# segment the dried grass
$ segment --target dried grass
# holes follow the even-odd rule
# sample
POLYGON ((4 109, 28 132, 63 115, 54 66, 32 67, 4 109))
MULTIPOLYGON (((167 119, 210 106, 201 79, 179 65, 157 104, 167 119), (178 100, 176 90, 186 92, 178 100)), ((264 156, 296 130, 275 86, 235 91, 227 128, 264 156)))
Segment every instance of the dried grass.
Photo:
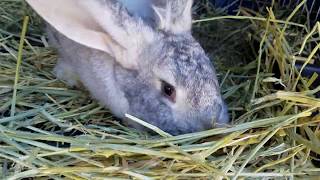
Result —
POLYGON ((108 111, 90 99, 87 92, 76 89, 70 89, 54 77, 52 70, 57 57, 54 51, 47 47, 47 42, 40 28, 41 22, 22 0, 0 0, 0 169, 0 179, 19 179, 29 177, 36 179, 213 179, 308 179, 320 177, 320 169, 315 165, 319 161, 320 147, 319 114, 320 100, 317 96, 320 88, 314 85, 318 80, 317 73, 310 77, 301 76, 302 71, 295 68, 295 62, 303 60, 305 66, 312 61, 319 61, 320 35, 320 22, 312 26, 307 22, 308 16, 304 0, 294 9, 282 10, 276 6, 257 12, 246 9, 242 9, 237 16, 215 16, 212 10, 206 2, 200 0, 195 7, 200 19, 195 21, 194 34, 200 40, 219 69, 223 95, 229 104, 233 125, 227 128, 214 129, 202 132, 177 136, 172 136, 134 117, 128 117, 154 130, 156 134, 150 134, 125 127, 116 121, 108 111), (24 15, 30 15, 29 24, 24 15), (28 26, 28 33, 24 37, 28 26))

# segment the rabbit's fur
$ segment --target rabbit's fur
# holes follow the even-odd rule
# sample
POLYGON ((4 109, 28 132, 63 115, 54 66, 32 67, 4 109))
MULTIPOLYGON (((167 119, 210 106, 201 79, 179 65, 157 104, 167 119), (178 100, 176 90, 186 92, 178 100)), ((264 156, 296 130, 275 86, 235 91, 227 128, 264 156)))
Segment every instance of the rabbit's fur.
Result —
POLYGON ((132 0, 88 0, 84 1, 72 0, 54 0, 71 5, 75 8, 51 15, 46 5, 53 6, 60 3, 45 2, 41 0, 26 0, 52 27, 48 27, 48 34, 51 45, 58 48, 60 57, 54 71, 58 78, 66 81, 69 85, 76 86, 81 83, 89 90, 93 97, 111 110, 116 116, 121 118, 128 124, 136 128, 141 128, 141 126, 125 118, 125 114, 133 115, 172 134, 177 134, 194 132, 211 128, 215 125, 228 123, 227 109, 221 97, 218 83, 215 71, 209 59, 199 44, 191 35, 191 10, 192 0, 180 0, 166 1, 165 6, 161 5, 164 0, 138 0, 136 6, 132 5, 132 0), (162 89, 164 81, 175 88, 176 97, 171 99, 163 95, 162 89), (81 10, 81 14, 74 11, 77 7, 81 10), (137 4, 147 2, 142 8, 137 4), (78 29, 78 32, 71 31, 70 28, 78 29), (92 21, 98 25, 91 25, 92 21), (141 14, 142 9, 147 11, 141 14))

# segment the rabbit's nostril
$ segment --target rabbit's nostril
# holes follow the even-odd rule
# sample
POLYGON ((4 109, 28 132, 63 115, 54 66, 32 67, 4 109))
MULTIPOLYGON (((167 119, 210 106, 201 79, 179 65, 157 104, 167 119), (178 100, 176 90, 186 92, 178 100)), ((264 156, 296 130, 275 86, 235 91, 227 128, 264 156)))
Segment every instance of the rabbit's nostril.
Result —
POLYGON ((224 103, 220 106, 220 108, 221 106, 220 111, 217 115, 217 118, 214 126, 217 127, 224 127, 229 124, 230 118, 229 120, 228 108, 226 104, 224 103))

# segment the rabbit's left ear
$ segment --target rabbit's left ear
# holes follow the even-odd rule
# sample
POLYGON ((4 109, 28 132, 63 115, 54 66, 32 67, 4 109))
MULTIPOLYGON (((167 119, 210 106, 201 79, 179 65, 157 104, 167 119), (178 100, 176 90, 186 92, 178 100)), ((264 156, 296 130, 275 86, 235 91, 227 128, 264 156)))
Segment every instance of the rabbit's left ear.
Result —
POLYGON ((137 69, 138 67, 139 55, 148 44, 152 43, 155 39, 155 34, 154 30, 145 24, 141 19, 131 16, 125 8, 116 0, 26 0, 27 3, 43 18, 52 26, 63 35, 72 40, 88 47, 106 52, 116 60, 122 66, 129 69, 137 69))
POLYGON ((164 31, 169 32, 176 34, 187 32, 191 32, 192 20, 192 10, 193 0, 164 0, 167 2, 163 4, 163 0, 154 0, 156 5, 157 3, 163 5, 159 6, 153 6, 154 11, 158 20, 157 22, 158 28, 164 31))

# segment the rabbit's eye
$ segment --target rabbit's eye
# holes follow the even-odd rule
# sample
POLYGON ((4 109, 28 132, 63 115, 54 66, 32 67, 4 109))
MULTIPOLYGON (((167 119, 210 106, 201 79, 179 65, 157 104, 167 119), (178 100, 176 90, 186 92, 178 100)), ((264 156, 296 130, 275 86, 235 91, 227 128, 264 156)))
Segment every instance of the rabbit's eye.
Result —
POLYGON ((174 87, 175 86, 173 86, 170 84, 164 81, 162 81, 161 84, 161 90, 164 96, 166 97, 173 102, 175 102, 176 96, 176 91, 174 87))

